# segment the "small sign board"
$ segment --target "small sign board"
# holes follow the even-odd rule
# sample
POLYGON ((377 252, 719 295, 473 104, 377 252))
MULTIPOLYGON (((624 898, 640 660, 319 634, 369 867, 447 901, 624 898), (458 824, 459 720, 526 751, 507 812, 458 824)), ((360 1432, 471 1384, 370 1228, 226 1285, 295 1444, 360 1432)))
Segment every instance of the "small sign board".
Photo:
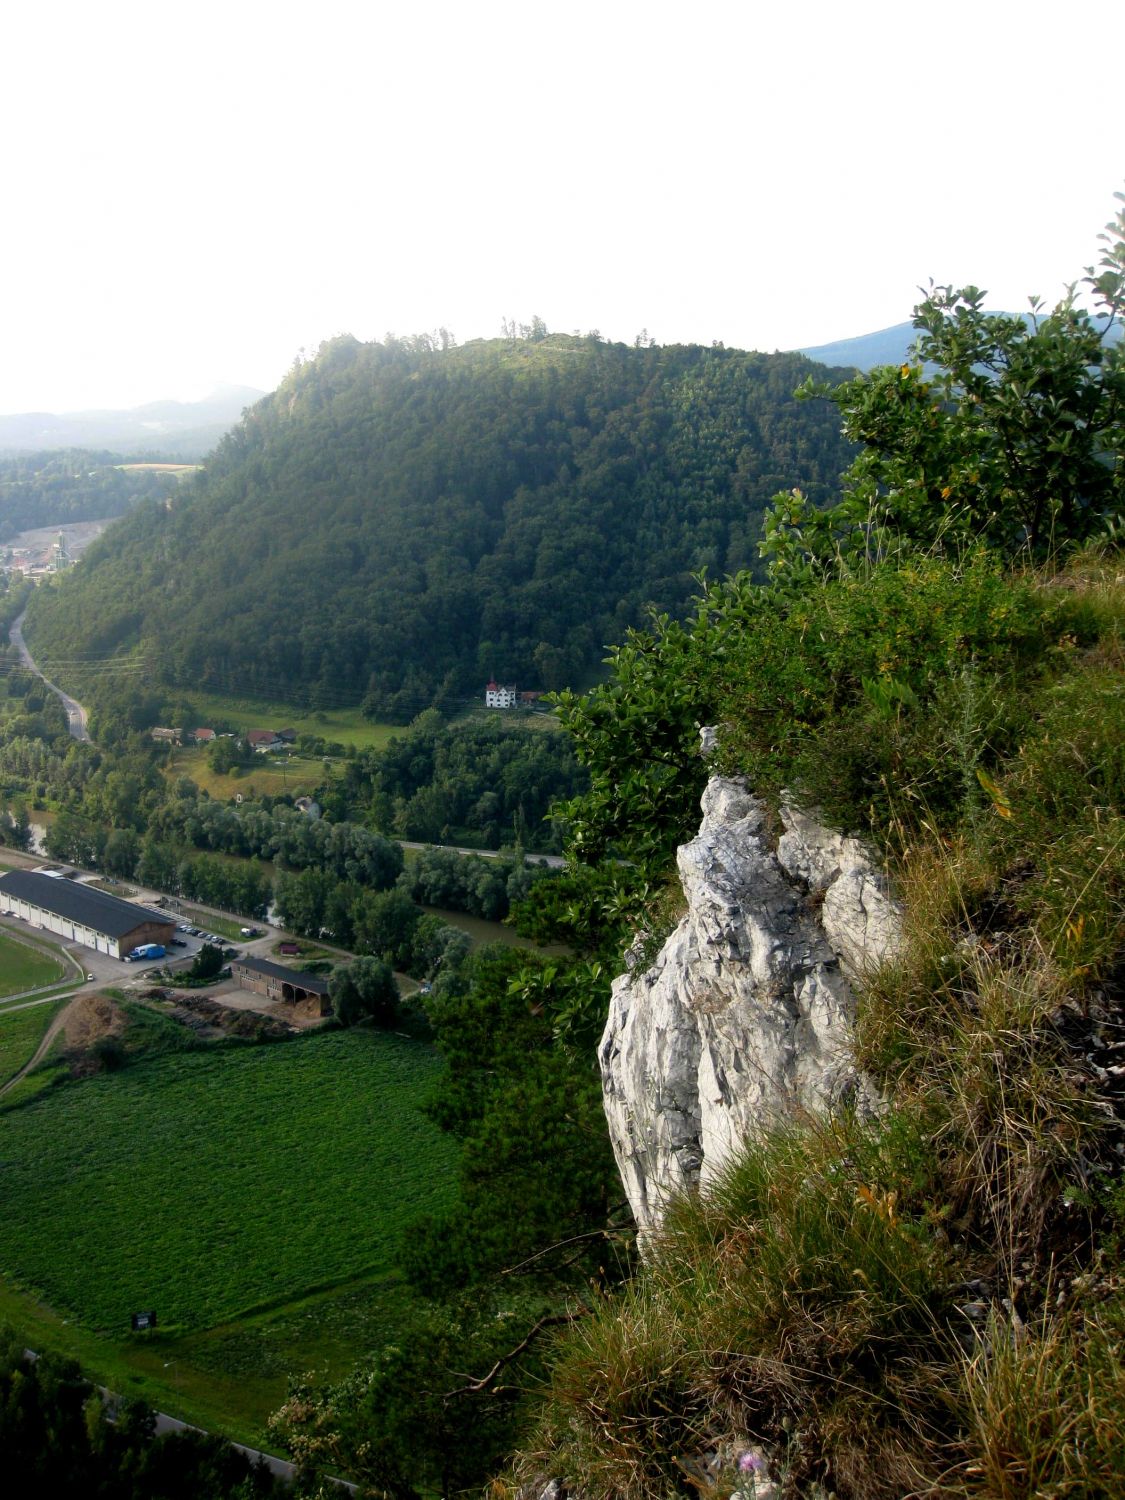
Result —
POLYGON ((131 1316, 132 1331, 144 1331, 154 1329, 157 1325, 157 1315, 155 1311, 134 1312, 131 1316))

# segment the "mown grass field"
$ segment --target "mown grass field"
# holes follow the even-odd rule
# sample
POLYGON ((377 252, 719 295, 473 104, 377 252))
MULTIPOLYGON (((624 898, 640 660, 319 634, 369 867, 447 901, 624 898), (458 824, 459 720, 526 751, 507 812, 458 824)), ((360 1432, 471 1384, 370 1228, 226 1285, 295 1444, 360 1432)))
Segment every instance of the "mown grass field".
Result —
POLYGON ((392 1035, 364 1031, 328 1033, 273 1046, 181 1053, 53 1091, 5 1120, 5 1211, 0 1228, 0 1263, 60 1309, 105 1332, 125 1328, 137 1307, 158 1307, 162 1323, 197 1329, 300 1297, 312 1289, 387 1270, 401 1229, 416 1214, 444 1204, 451 1192, 452 1148, 417 1110, 440 1066, 433 1052, 392 1035))
POLYGON ((151 1404, 232 1439, 277 1452, 267 1430, 268 1418, 284 1401, 290 1372, 314 1371, 332 1380, 343 1378, 363 1355, 396 1337, 409 1296, 398 1282, 387 1278, 367 1278, 302 1299, 278 1310, 184 1336, 158 1328, 155 1333, 110 1339, 62 1316, 32 1294, 0 1278, 0 1323, 15 1327, 29 1348, 54 1350, 80 1360, 87 1374, 112 1390, 141 1397, 151 1404))
POLYGON ((193 692, 186 696, 199 713, 198 726, 209 726, 213 720, 223 720, 239 730, 293 728, 297 733, 311 735, 359 748, 382 747, 392 736, 405 732, 401 727, 375 723, 364 718, 358 707, 317 709, 299 707, 276 700, 193 692))
POLYGON ((47 985, 66 977, 66 968, 60 961, 43 951, 0 933, 0 997, 11 995, 42 985, 47 985))
MULTIPOLYGON (((393 1253, 405 1227, 416 1215, 442 1207, 453 1195, 454 1148, 419 1111, 440 1073, 437 1055, 419 1043, 367 1030, 323 1033, 265 1047, 210 1047, 145 1056, 123 1070, 57 1086, 3 1115, 5 1193, 0 1235, 0 1312, 33 1339, 75 1352, 105 1379, 235 1435, 261 1437, 266 1416, 284 1399, 287 1372, 317 1367, 340 1373, 393 1328, 405 1294, 392 1275, 393 1253), (131 1312, 156 1309, 161 1327, 152 1340, 130 1334, 131 1312)), ((20 1022, 27 1034, 10 1046, 29 1055, 35 1044, 30 1022, 20 1022)))
MULTIPOLYGON (((283 764, 275 763, 273 756, 256 757, 254 766, 239 769, 237 774, 215 772, 210 766, 206 747, 190 746, 176 751, 165 768, 165 773, 172 781, 186 775, 203 791, 217 800, 226 801, 240 795, 245 798, 286 795, 297 796, 311 795, 326 778, 325 764, 321 759, 293 756, 283 764)), ((334 774, 333 763, 329 762, 328 775, 334 774)))

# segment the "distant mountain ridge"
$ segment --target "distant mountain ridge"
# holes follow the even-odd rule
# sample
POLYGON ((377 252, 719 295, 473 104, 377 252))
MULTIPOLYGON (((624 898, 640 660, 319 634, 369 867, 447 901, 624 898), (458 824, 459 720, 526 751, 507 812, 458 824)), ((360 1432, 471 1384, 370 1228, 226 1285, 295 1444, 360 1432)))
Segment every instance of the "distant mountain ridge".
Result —
MULTIPOLYGON (((882 365, 901 364, 909 360, 909 352, 918 334, 912 323, 907 321, 884 329, 816 346, 804 347, 797 351, 811 359, 832 367, 853 367, 865 372, 882 365)), ((1109 334, 1110 342, 1118 342, 1121 337, 1121 326, 1116 324, 1109 334)), ((1032 314, 1024 312, 1023 317, 1030 324, 1032 314)), ((1107 320, 1103 317, 1094 321, 1104 324, 1107 320)), ((997 316, 1012 316, 998 312, 997 316)))
POLYGON ((158 453, 185 459, 201 459, 264 393, 249 386, 218 386, 210 395, 196 402, 161 400, 124 410, 94 409, 60 414, 35 412, 0 416, 0 451, 38 452, 70 448, 107 449, 133 454, 158 453))

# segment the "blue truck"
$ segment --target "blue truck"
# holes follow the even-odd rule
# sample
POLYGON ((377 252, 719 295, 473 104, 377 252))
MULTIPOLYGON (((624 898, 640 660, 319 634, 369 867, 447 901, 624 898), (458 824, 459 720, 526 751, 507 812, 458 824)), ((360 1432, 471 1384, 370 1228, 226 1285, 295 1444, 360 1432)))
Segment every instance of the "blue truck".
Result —
POLYGON ((153 943, 136 946, 126 957, 126 961, 137 961, 157 959, 167 956, 164 945, 153 943))

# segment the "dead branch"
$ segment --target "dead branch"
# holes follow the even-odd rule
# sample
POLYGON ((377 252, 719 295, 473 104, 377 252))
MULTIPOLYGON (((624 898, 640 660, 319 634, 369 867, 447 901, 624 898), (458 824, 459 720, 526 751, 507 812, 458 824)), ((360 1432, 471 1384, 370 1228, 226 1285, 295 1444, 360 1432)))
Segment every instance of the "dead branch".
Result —
POLYGON ((478 1394, 488 1387, 499 1371, 526 1350, 544 1328, 570 1323, 587 1312, 588 1308, 582 1306, 575 1311, 544 1316, 535 1323, 523 1340, 507 1353, 499 1357, 486 1375, 452 1391, 445 1393, 442 1399, 447 1400, 466 1394, 478 1394))

